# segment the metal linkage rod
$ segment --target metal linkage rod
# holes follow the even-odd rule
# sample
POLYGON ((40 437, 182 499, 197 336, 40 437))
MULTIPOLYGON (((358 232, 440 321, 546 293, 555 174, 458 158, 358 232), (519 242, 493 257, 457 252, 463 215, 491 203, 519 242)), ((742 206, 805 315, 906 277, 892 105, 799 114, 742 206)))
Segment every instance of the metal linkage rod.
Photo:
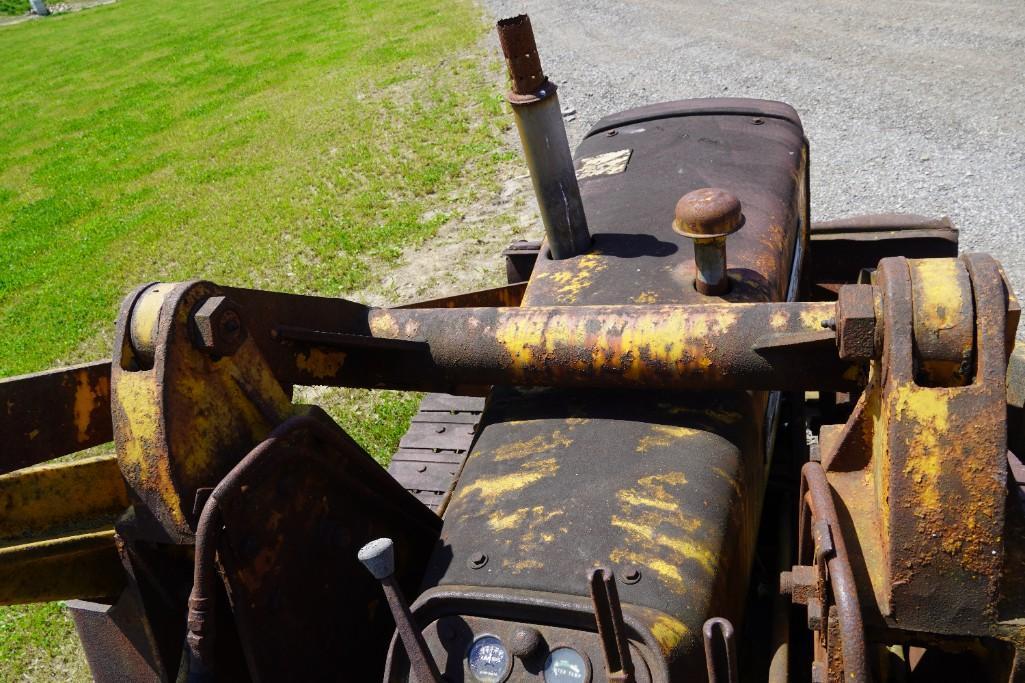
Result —
POLYGON ((368 327, 373 339, 406 340, 423 344, 416 364, 373 367, 382 384, 506 384, 531 386, 622 387, 715 390, 719 389, 842 390, 856 386, 859 367, 839 358, 834 334, 830 329, 836 306, 827 303, 712 304, 697 306, 608 306, 387 310, 375 309, 368 312, 368 327))

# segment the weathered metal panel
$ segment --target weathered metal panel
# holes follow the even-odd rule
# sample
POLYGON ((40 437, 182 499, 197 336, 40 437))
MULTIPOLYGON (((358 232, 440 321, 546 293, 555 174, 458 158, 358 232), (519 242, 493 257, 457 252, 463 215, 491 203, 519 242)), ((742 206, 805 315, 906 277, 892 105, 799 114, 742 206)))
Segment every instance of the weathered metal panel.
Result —
POLYGON ((100 361, 22 376, 0 379, 0 474, 39 463, 110 441, 112 437, 110 406, 110 361, 100 361))
POLYGON ((0 566, 0 605, 89 596, 103 596, 117 593, 125 582, 115 544, 114 523, 128 507, 127 491, 114 457, 109 455, 61 464, 46 464, 0 476, 0 566))
MULTIPOLYGON (((627 581, 618 590, 625 610, 649 610, 643 630, 674 674, 705 676, 701 626, 710 615, 740 619, 764 487, 766 394, 706 391, 699 393, 657 391, 656 359, 662 347, 616 365, 623 330, 614 335, 612 318, 596 319, 577 336, 557 325, 536 335, 537 346, 521 345, 528 362, 520 372, 554 373, 565 367, 563 383, 600 371, 626 378, 652 367, 648 391, 497 388, 491 395, 480 432, 446 511, 441 543, 433 558, 425 596, 444 596, 445 590, 475 586, 492 601, 529 594, 569 600, 588 595, 588 572, 607 565, 627 581), (572 357, 576 347, 594 355, 572 357)), ((675 201, 688 190, 715 185, 738 195, 748 218, 744 228, 727 239, 731 291, 721 298, 728 302, 784 300, 791 289, 791 260, 805 223, 805 145, 800 127, 785 116, 789 108, 765 105, 773 115, 758 117, 749 102, 726 116, 673 115, 667 110, 620 116, 590 135, 577 153, 578 160, 626 148, 633 150, 623 170, 584 176, 581 186, 595 247, 594 252, 560 262, 539 256, 520 311, 526 313, 537 307, 637 304, 637 316, 649 312, 655 328, 668 312, 650 304, 691 304, 715 301, 694 291, 693 246, 671 229, 675 201)), ((756 326, 765 339, 743 341, 710 321, 703 337, 695 335, 695 353, 681 355, 683 365, 736 343, 765 357, 774 353, 773 324, 768 318, 756 326)), ((478 614, 484 603, 468 599, 447 605, 435 598, 431 614, 478 614)), ((822 341, 825 310, 806 317, 809 348, 822 341)), ((667 339, 686 338, 688 327, 666 325, 667 339)), ((472 338, 496 334, 497 324, 483 323, 472 338)), ((572 318, 572 307, 547 312, 572 318)), ((654 328, 637 337, 650 343, 654 328)), ((507 618, 524 618, 511 606, 507 618)))
POLYGON ((217 504, 224 530, 211 527, 209 532, 217 535, 218 556, 231 600, 236 625, 253 680, 379 680, 393 626, 375 580, 356 559, 356 551, 365 543, 382 535, 396 539, 397 578, 405 591, 413 591, 421 579, 424 564, 441 522, 392 480, 368 454, 319 410, 306 417, 296 417, 282 424, 217 486, 207 505, 217 504))
POLYGON ((580 186, 593 238, 591 253, 556 262, 541 252, 524 297, 524 305, 655 303, 696 303, 710 300, 693 289, 694 255, 692 241, 670 230, 676 204, 683 194, 704 187, 720 187, 739 198, 745 218, 744 227, 726 239, 728 274, 733 289, 721 297, 727 301, 785 301, 792 258, 799 233, 794 227, 805 222, 807 148, 796 113, 785 105, 747 100, 698 101, 666 104, 607 117, 596 126, 576 151, 578 166, 588 159, 619 150, 631 150, 629 162, 622 173, 590 175, 581 179, 580 186), (705 114, 730 111, 729 115, 705 114))

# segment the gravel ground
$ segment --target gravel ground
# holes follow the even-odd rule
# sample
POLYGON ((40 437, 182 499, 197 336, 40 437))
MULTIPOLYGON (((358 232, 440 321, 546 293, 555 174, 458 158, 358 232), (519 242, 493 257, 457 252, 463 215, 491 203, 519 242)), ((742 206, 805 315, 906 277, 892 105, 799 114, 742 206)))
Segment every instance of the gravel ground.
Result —
POLYGON ((991 252, 1004 263, 1018 292, 1025 294, 1025 71, 1025 2, 819 0, 815 2, 780 1, 772 3, 586 0, 482 0, 496 18, 526 12, 531 16, 544 68, 559 85, 562 104, 576 109, 576 119, 568 123, 572 145, 604 114, 654 102, 694 97, 733 96, 783 100, 798 109, 811 142, 812 216, 818 221, 859 213, 891 211, 950 216, 961 230, 962 250, 991 252))

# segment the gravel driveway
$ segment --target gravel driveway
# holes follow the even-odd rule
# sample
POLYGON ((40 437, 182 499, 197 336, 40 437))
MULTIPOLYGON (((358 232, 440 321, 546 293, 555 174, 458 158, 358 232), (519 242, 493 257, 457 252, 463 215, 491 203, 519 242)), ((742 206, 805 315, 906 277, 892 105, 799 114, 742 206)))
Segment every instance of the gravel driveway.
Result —
POLYGON ((900 1, 832 0, 772 3, 580 0, 482 0, 497 18, 527 11, 531 17, 545 69, 559 85, 562 104, 577 109, 577 118, 569 124, 572 145, 604 114, 652 102, 693 97, 736 96, 783 100, 798 109, 811 142, 812 214, 816 221, 864 212, 896 211, 950 216, 961 230, 962 250, 988 251, 1004 262, 1018 293, 1025 293, 1025 2, 900 1))

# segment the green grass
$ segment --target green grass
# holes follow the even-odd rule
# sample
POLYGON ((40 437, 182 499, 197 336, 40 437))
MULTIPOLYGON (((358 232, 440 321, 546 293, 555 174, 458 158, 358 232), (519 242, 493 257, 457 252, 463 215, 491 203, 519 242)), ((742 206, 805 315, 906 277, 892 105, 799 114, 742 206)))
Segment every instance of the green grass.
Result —
POLYGON ((27 12, 29 8, 28 0, 0 0, 0 15, 14 15, 23 14, 27 12))
MULTIPOLYGON (((0 377, 85 359, 109 337, 120 299, 138 282, 206 278, 227 284, 338 296, 371 286, 405 248, 429 238, 459 207, 489 186, 488 176, 500 161, 499 134, 507 123, 498 89, 481 68, 483 23, 470 1, 422 0, 338 1, 298 4, 289 0, 254 0, 241 4, 207 0, 121 0, 113 5, 0 29, 0 253, 0 377)), ((0 680, 81 679, 86 673, 68 620, 58 604, 0 609, 0 680)), ((417 405, 415 394, 345 391, 329 401, 328 410, 382 463, 390 455, 417 405)))

